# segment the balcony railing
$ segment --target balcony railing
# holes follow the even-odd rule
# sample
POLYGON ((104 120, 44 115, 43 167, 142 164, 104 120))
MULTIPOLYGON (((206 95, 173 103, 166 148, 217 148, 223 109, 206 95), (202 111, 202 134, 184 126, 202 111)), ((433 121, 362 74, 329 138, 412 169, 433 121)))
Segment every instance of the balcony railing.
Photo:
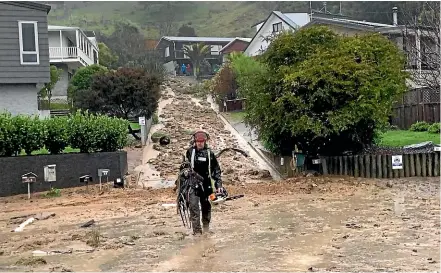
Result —
MULTIPOLYGON (((175 58, 178 59, 189 59, 189 57, 185 55, 183 50, 175 50, 175 58)), ((218 51, 211 51, 210 53, 206 54, 205 58, 209 59, 211 58, 215 59, 220 58, 220 52, 218 51)))
POLYGON ((49 50, 50 58, 53 59, 62 59, 77 58, 78 56, 78 48, 76 47, 50 47, 49 50))
POLYGON ((49 51, 50 59, 51 61, 58 60, 69 60, 73 59, 74 60, 78 59, 83 65, 90 65, 94 63, 92 58, 91 58, 80 49, 76 47, 49 47, 49 51))

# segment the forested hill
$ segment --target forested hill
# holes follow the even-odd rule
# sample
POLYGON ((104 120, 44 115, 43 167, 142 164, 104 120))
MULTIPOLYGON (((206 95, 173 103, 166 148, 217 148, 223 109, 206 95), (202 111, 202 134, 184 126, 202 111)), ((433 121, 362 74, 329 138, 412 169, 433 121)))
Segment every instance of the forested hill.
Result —
MULTIPOLYGON (((246 2, 242 1, 232 2, 189 2, 185 1, 165 2, 132 1, 110 2, 76 1, 43 2, 53 7, 49 15, 49 24, 55 25, 78 26, 88 30, 94 30, 108 36, 113 32, 115 23, 122 21, 131 22, 140 28, 147 38, 157 39, 163 35, 177 35, 179 27, 186 25, 194 29, 197 36, 208 36, 231 37, 237 36, 252 37, 253 33, 252 25, 266 18, 272 10, 278 10, 284 12, 309 12, 311 3, 312 9, 324 11, 324 2, 295 1, 278 2, 274 1, 268 2, 246 2)), ((398 6, 399 14, 405 10, 409 10, 416 2, 379 2, 359 1, 345 2, 327 2, 326 3, 326 11, 335 14, 341 13, 355 19, 385 23, 392 23, 392 7, 398 6)))

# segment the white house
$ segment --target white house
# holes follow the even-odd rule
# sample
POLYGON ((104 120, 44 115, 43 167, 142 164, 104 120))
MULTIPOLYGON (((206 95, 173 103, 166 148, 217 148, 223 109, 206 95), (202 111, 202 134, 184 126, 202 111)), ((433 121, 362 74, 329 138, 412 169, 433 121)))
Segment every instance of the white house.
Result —
POLYGON ((266 50, 270 43, 267 39, 270 36, 278 33, 285 30, 292 30, 294 31, 310 22, 310 15, 307 13, 283 13, 279 11, 272 11, 266 20, 255 25, 252 27, 256 27, 256 33, 247 47, 244 52, 246 56, 255 56, 259 55, 266 50))
POLYGON ((52 98, 66 99, 68 84, 75 71, 81 67, 87 66, 98 63, 99 52, 97 43, 94 32, 90 31, 84 31, 77 27, 56 26, 50 25, 48 27, 50 64, 56 66, 63 71, 60 78, 52 92, 52 98))

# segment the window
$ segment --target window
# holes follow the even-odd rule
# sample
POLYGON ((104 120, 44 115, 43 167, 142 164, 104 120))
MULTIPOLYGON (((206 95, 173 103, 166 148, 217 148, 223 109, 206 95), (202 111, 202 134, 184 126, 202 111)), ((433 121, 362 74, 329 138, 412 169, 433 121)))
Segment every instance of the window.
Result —
POLYGON ((211 55, 219 55, 220 49, 222 49, 222 46, 220 45, 212 45, 211 48, 211 55))
POLYGON ((169 47, 166 47, 165 50, 165 57, 169 57, 170 56, 170 52, 169 47))
POLYGON ((39 56, 38 35, 38 31, 37 22, 23 21, 19 21, 19 34, 20 56, 20 61, 22 65, 39 65, 39 56))
POLYGON ((282 31, 282 24, 280 21, 279 23, 273 24, 273 33, 276 33, 282 31))

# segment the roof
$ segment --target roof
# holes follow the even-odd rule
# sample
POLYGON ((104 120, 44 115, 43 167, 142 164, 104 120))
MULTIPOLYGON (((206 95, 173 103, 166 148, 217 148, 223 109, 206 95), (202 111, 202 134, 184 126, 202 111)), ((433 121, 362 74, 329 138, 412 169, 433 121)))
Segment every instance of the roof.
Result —
POLYGON ((171 41, 188 42, 229 42, 233 40, 234 40, 234 38, 230 38, 212 37, 186 37, 168 36, 164 36, 160 39, 162 40, 163 39, 171 41))
POLYGON ((1 3, 6 4, 24 7, 37 10, 46 11, 46 13, 49 13, 51 9, 51 6, 35 2, 15 1, 6 1, 1 3))
POLYGON ((248 38, 236 37, 235 39, 230 42, 222 48, 221 48, 220 52, 221 52, 227 48, 233 43, 236 41, 242 41, 248 43, 250 43, 252 40, 252 38, 248 38))
POLYGON ((358 28, 356 29, 376 30, 384 28, 392 29, 398 27, 393 25, 388 24, 384 24, 371 22, 355 20, 352 20, 340 18, 328 18, 318 17, 314 18, 313 16, 313 20, 306 25, 305 26, 313 25, 317 23, 332 24, 342 25, 347 27, 358 28))
POLYGON ((98 46, 97 42, 96 37, 91 37, 88 35, 95 34, 93 31, 83 31, 80 27, 72 26, 73 27, 64 26, 48 25, 48 31, 74 31, 78 30, 85 36, 86 36, 96 49, 98 50, 98 46))
POLYGON ((283 13, 279 11, 272 11, 257 31, 253 37, 249 45, 251 44, 251 43, 259 33, 262 28, 271 16, 274 15, 291 27, 295 29, 303 26, 307 24, 310 20, 309 14, 307 13, 283 13))

